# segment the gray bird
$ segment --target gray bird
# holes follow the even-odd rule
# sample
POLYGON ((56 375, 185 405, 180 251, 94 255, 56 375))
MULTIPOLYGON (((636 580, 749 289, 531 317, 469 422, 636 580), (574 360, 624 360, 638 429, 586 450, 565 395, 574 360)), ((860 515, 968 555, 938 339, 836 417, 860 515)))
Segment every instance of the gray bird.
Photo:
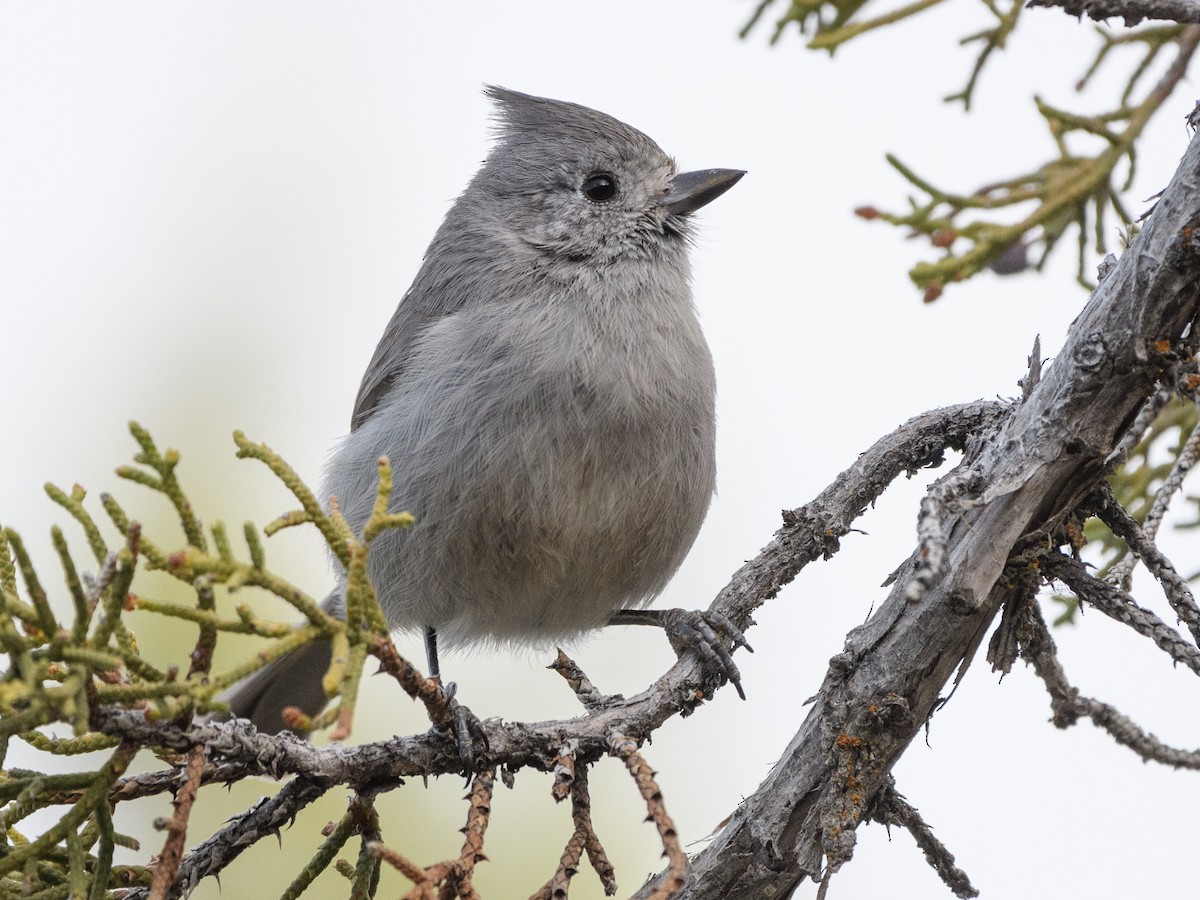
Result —
MULTIPOLYGON (((691 648, 742 692, 727 645, 746 646, 732 623, 695 613, 642 610, 669 582, 695 540, 715 486, 715 384, 712 360, 693 307, 688 260, 690 215, 731 187, 744 172, 718 169, 678 174, 673 160, 642 132, 589 108, 489 86, 498 124, 495 146, 434 235, 419 273, 389 322, 362 380, 348 434, 331 455, 323 487, 359 533, 375 501, 378 457, 390 457, 395 478, 390 507, 416 516, 411 529, 385 531, 370 547, 368 573, 392 628, 425 631, 431 674, 437 674, 437 643, 553 643, 614 622, 664 625, 677 651, 691 648)), ((317 713, 327 701, 319 683, 330 661, 330 645, 318 643, 300 650, 259 672, 228 697, 233 713, 268 731, 279 731, 286 705, 317 713)), ((341 613, 341 594, 336 588, 325 607, 341 613)))

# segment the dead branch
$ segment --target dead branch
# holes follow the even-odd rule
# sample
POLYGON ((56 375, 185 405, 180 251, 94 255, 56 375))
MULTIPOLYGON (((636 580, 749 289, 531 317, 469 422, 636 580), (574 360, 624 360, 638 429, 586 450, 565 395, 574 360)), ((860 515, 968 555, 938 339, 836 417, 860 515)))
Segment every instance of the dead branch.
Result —
MULTIPOLYGON (((333 746, 318 748, 290 734, 262 735, 243 722, 196 723, 186 727, 170 721, 149 721, 143 711, 98 706, 92 710, 92 727, 101 732, 126 736, 145 745, 184 752, 197 743, 207 747, 210 762, 203 780, 233 781, 253 775, 300 776, 274 798, 231 820, 223 830, 190 852, 181 866, 172 897, 192 887, 202 877, 218 872, 248 846, 270 833, 330 787, 341 784, 357 790, 382 779, 443 774, 462 770, 454 742, 438 734, 424 734, 353 747, 333 746)), ((856 519, 898 476, 940 463, 946 450, 959 450, 1000 420, 1011 407, 1000 402, 978 402, 936 410, 914 418, 876 443, 812 503, 784 514, 785 525, 758 557, 742 567, 717 601, 743 621, 813 559, 831 556, 856 519)), ((631 698, 606 697, 585 718, 529 724, 489 722, 483 724, 489 749, 482 763, 511 771, 526 765, 549 771, 557 749, 568 739, 576 744, 576 765, 587 765, 609 752, 609 735, 618 731, 638 743, 670 717, 695 707, 703 677, 697 662, 685 657, 649 689, 631 698)), ((411 694, 439 709, 430 716, 441 718, 441 701, 413 668, 380 645, 373 647, 383 666, 411 694)), ((178 787, 179 775, 167 772, 131 779, 113 793, 123 799, 178 787)), ((586 847, 603 880, 607 860, 593 833, 586 847)), ((574 669, 562 671, 572 685, 587 686, 586 676, 574 669)), ((601 696, 591 688, 583 691, 590 701, 601 696)))
MULTIPOLYGON (((1196 318, 1200 289, 1200 257, 1191 232, 1200 222, 1200 142, 1193 141, 1149 221, 1076 319, 1064 347, 1033 390, 982 447, 970 448, 960 468, 973 490, 958 497, 965 508, 948 516, 940 528, 946 537, 946 571, 915 604, 906 599, 918 562, 915 557, 900 569, 889 598, 868 622, 849 634, 844 652, 835 657, 807 718, 764 783, 738 809, 708 847, 694 858, 680 898, 736 898, 789 893, 805 877, 820 878, 826 863, 833 871, 852 854, 857 820, 829 821, 829 810, 855 808, 844 796, 851 790, 872 799, 885 784, 892 766, 932 713, 955 670, 970 659, 1003 603, 1020 598, 1023 586, 1000 578, 1017 544, 1050 533, 1102 479, 1111 456, 1170 363, 1170 353, 1196 318), (847 737, 866 749, 852 785, 839 781, 835 746, 847 737)), ((736 621, 753 602, 741 593, 740 573, 715 603, 736 621)), ((804 521, 810 513, 807 507, 788 518, 804 521)))
POLYGON ((653 900, 667 900, 676 895, 684 883, 687 870, 687 858, 672 820, 666 810, 661 791, 654 779, 654 772, 637 750, 635 742, 623 735, 614 734, 611 739, 611 753, 622 760, 635 782, 648 810, 648 819, 654 823, 663 845, 663 856, 668 859, 668 866, 664 874, 657 879, 648 896, 653 900))
MULTIPOLYGON (((300 811, 323 795, 328 786, 300 777, 288 783, 274 796, 263 799, 248 811, 232 818, 224 827, 188 852, 180 865, 176 878, 165 896, 171 900, 191 891, 204 877, 217 874, 260 838, 277 834, 294 820, 300 811)), ((148 889, 134 888, 124 895, 125 900, 148 900, 148 889)))
POLYGON ((1045 685, 1051 698, 1052 724, 1061 729, 1071 728, 1082 716, 1091 719, 1095 725, 1107 731, 1118 744, 1128 747, 1144 759, 1177 768, 1200 769, 1200 750, 1189 751, 1169 746, 1136 725, 1133 721, 1110 705, 1082 695, 1069 682, 1058 658, 1056 645, 1036 604, 1031 604, 1026 611, 1029 625, 1029 635, 1022 649, 1022 655, 1032 666, 1045 685))
POLYGON ((1170 561, 1153 542, 1153 537, 1144 532, 1142 528, 1116 501, 1107 485, 1102 485, 1091 508, 1116 536, 1124 539, 1135 557, 1146 565, 1149 571, 1161 584, 1169 604, 1181 621, 1187 625, 1195 642, 1200 643, 1200 609, 1186 581, 1170 561))
POLYGON ((1121 18, 1126 26, 1131 27, 1146 19, 1164 20, 1182 23, 1200 23, 1200 4, 1195 0, 1029 0, 1027 5, 1031 7, 1061 7, 1065 13, 1079 17, 1086 16, 1097 21, 1113 18, 1121 18))
POLYGON ((934 835, 930 826, 923 820, 918 810, 907 801, 895 788, 894 779, 889 778, 878 794, 868 816, 869 820, 888 826, 897 825, 909 831, 931 866, 957 898, 970 898, 978 896, 979 892, 971 883, 966 873, 955 865, 955 857, 934 835))
POLYGON ((1040 561, 1047 575, 1066 584, 1079 599, 1151 640, 1174 660, 1200 675, 1200 651, 1177 631, 1151 611, 1139 606, 1130 595, 1091 575, 1080 561, 1058 554, 1046 554, 1040 561))
POLYGON ((167 824, 168 835, 155 870, 150 892, 150 900, 164 900, 174 881, 182 860, 188 822, 193 804, 199 789, 205 766, 205 753, 202 745, 197 745, 189 749, 185 771, 185 781, 176 792, 173 802, 175 812, 167 824))

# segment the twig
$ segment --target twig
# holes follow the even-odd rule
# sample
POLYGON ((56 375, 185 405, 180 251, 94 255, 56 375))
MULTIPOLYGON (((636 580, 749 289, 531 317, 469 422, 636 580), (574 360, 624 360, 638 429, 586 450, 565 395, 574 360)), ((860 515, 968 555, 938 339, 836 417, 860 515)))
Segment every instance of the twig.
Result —
POLYGON ((124 739, 94 775, 91 784, 76 803, 53 825, 34 840, 15 847, 6 847, 6 852, 0 856, 0 875, 21 870, 27 865, 41 859, 49 850, 65 840, 68 832, 75 831, 102 806, 107 807, 107 796, 111 786, 132 761, 139 748, 134 741, 124 739))
POLYGON ((1131 627, 1134 631, 1149 638, 1173 659, 1200 675, 1200 651, 1152 612, 1137 605, 1135 600, 1125 592, 1092 576, 1080 562, 1057 553, 1052 553, 1041 557, 1041 564, 1049 576, 1066 584, 1080 600, 1088 603, 1108 616, 1131 627))
POLYGON ((424 706, 431 723, 441 730, 452 727, 454 722, 453 699, 445 690, 439 680, 426 677, 415 667, 399 654, 390 638, 378 636, 370 644, 370 653, 380 661, 380 671, 391 676, 412 699, 419 700, 424 706))
POLYGON ((588 773, 586 767, 578 770, 571 785, 572 815, 575 828, 561 856, 556 872, 546 884, 531 896, 529 900, 563 900, 567 898, 570 881, 578 872, 578 866, 585 849, 592 867, 600 878, 606 896, 613 896, 617 890, 615 871, 593 827, 590 814, 591 804, 587 781, 588 773))
POLYGON ((546 668, 555 671, 564 678, 575 693, 580 702, 589 713, 601 711, 610 707, 624 699, 619 695, 609 696, 601 693, 588 678, 578 665, 559 647, 555 661, 546 668))
POLYGON ((894 778, 889 776, 884 785, 880 790, 868 815, 868 819, 887 826, 898 825, 909 831, 931 866, 957 898, 976 898, 980 893, 971 883, 966 873, 955 865, 955 856, 934 835, 932 830, 919 813, 895 788, 894 778))
POLYGON ((460 898, 464 900, 481 900, 472 883, 475 864, 486 860, 483 850, 483 839, 489 823, 494 783, 494 772, 484 771, 475 776, 469 797, 470 803, 466 825, 462 830, 466 838, 458 858, 437 863, 423 868, 376 840, 365 845, 365 851, 380 860, 386 861, 414 883, 413 888, 404 896, 404 900, 449 900, 460 898))
MULTIPOLYGON (((331 785, 301 776, 288 783, 274 796, 263 799, 248 811, 231 819, 225 826, 185 855, 173 884, 165 895, 166 900, 173 900, 194 889, 201 879, 210 875, 216 875, 259 839, 278 832, 292 821, 300 811, 325 793, 331 785)), ((125 895, 126 900, 149 900, 149 889, 134 888, 125 895)))
POLYGON ((570 882, 578 872, 578 866, 583 853, 585 837, 579 830, 575 829, 560 858, 559 865, 550 880, 530 896, 529 900, 565 900, 569 895, 570 882))
POLYGON ((349 900, 370 900, 376 893, 380 872, 380 858, 372 852, 371 846, 382 839, 379 816, 374 804, 375 791, 364 791, 355 796, 351 801, 349 810, 356 832, 360 837, 360 849, 356 866, 348 873, 352 882, 349 900))
POLYGON ((319 875, 327 869, 337 854, 354 833, 356 828, 356 818, 349 809, 337 823, 328 823, 321 831, 324 840, 313 856, 300 872, 295 876, 282 895, 282 900, 297 900, 319 875))
POLYGON ((184 782, 177 791, 172 802, 175 812, 167 824, 168 834, 155 869, 150 891, 150 900, 165 900, 174 882, 183 857, 184 844, 191 810, 198 791, 205 768, 205 751, 203 745, 196 745, 188 753, 184 782))
POLYGON ((1098 727, 1109 733, 1118 743, 1131 749, 1145 760, 1156 762, 1176 768, 1200 769, 1200 750, 1183 750, 1169 746, 1141 728, 1111 705, 1082 695, 1069 683, 1057 655, 1057 648, 1038 607, 1034 603, 1029 610, 1029 635, 1022 649, 1022 655, 1032 666, 1045 685, 1051 699, 1052 723, 1060 729, 1070 728, 1081 717, 1087 717, 1098 727))
POLYGON ((574 741, 565 740, 555 756, 552 772, 554 780, 551 789, 552 798, 559 803, 571 795, 576 776, 575 753, 577 745, 574 741))
POLYGON ((489 770, 481 772, 475 776, 469 797, 470 803, 466 825, 464 829, 465 839, 458 861, 457 874, 459 896, 464 900, 481 900, 472 883, 476 863, 487 860, 483 850, 483 841, 489 823, 494 783, 494 773, 489 770))
POLYGON ((655 884, 649 896, 651 900, 668 900, 685 885, 687 870, 687 859, 672 820, 666 810, 660 789, 654 779, 654 771, 638 752, 636 743, 624 735, 615 732, 610 739, 611 753, 622 760, 633 777, 641 795, 646 803, 650 819, 655 824, 664 848, 663 854, 668 860, 667 870, 655 879, 655 884))
POLYGON ((726 613, 736 625, 744 625, 752 612, 773 596, 809 562, 819 557, 830 558, 839 548, 839 539, 850 531, 859 514, 871 505, 898 476, 941 464, 946 449, 965 450, 973 437, 990 433, 1013 407, 1008 403, 980 402, 938 409, 913 418, 861 454, 857 461, 810 503, 784 513, 785 526, 762 552, 738 571, 710 607, 726 613))
MULTIPOLYGON (((1180 489, 1187 475, 1200 457, 1200 422, 1189 436, 1175 462, 1170 473, 1156 492, 1151 506, 1141 527, 1146 542, 1153 542, 1161 525, 1171 500, 1180 489)), ((1132 574, 1140 554, 1134 553, 1122 559, 1113 566, 1105 580, 1127 591, 1131 588, 1132 574)), ((1169 392, 1161 391, 1154 395, 1165 394, 1171 396, 1169 392)), ((1145 432, 1145 427, 1138 435, 1145 432)))
POLYGON ((425 876, 422 868, 409 860, 397 851, 386 846, 382 842, 376 841, 368 845, 371 852, 398 871, 411 881, 419 881, 425 876))
POLYGON ((593 826, 591 816, 591 802, 588 783, 588 769, 584 768, 578 771, 572 792, 573 807, 572 812, 577 831, 585 836, 585 847, 590 863, 600 879, 607 896, 615 895, 617 888, 614 868, 593 826))
POLYGON ((1151 538, 1116 501, 1107 485, 1103 485, 1097 489, 1094 506, 1098 515, 1116 536, 1125 540, 1133 554, 1145 564, 1150 572, 1162 585, 1166 598, 1177 615, 1187 626, 1196 642, 1200 644, 1200 610, 1186 580, 1182 578, 1168 558, 1160 551, 1151 538))

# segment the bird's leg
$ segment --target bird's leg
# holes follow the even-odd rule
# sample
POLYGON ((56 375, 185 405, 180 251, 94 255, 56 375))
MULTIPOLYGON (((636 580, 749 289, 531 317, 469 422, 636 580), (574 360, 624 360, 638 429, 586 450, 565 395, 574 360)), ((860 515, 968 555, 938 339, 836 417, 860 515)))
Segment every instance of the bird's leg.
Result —
MULTIPOLYGON (((481 722, 470 709, 455 700, 456 686, 454 682, 444 684, 442 689, 450 703, 452 718, 451 727, 452 737, 457 747, 459 758, 469 779, 470 775, 475 770, 475 751, 477 743, 485 754, 489 748, 488 741, 481 722)), ((437 631, 431 626, 425 626, 424 631, 424 639, 430 678, 441 682, 437 645, 437 631)))
POLYGON ((732 682, 740 698, 746 699, 741 685, 740 672, 731 655, 732 651, 743 646, 747 652, 753 652, 743 633, 723 614, 711 611, 703 612, 676 608, 665 610, 642 610, 620 609, 611 614, 607 625, 650 625, 662 628, 676 653, 680 656, 688 650, 694 651, 699 658, 705 674, 714 678, 721 684, 732 682))
POLYGON ((424 627, 424 640, 427 657, 429 677, 440 680, 440 671, 437 646, 437 631, 431 626, 424 627))

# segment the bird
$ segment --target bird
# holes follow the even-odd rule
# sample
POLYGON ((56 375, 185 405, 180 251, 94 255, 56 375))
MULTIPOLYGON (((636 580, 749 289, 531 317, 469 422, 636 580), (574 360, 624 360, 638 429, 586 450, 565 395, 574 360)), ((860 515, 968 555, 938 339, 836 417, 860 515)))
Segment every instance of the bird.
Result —
MULTIPOLYGON (((735 168, 679 172, 673 159, 644 133, 606 114, 577 104, 488 85, 495 126, 494 143, 480 168, 448 211, 366 368, 352 411, 350 432, 331 452, 321 491, 360 535, 376 499, 379 457, 390 458, 394 480, 389 509, 413 514, 411 528, 385 530, 370 544, 368 574, 391 629, 423 633, 431 675, 440 677, 439 648, 475 645, 552 645, 612 623, 663 625, 677 653, 689 649, 743 693, 731 649, 748 645, 740 631, 725 618, 691 611, 645 609, 672 578, 697 536, 715 491, 715 372, 694 305, 689 264, 695 213, 733 186, 746 173, 735 168)), ((330 662, 330 642, 318 640, 272 663, 235 688, 228 700, 232 713, 271 733, 284 729, 285 706, 315 714, 328 702, 320 681, 330 662)), ((324 608, 344 617, 342 573, 324 608)))

